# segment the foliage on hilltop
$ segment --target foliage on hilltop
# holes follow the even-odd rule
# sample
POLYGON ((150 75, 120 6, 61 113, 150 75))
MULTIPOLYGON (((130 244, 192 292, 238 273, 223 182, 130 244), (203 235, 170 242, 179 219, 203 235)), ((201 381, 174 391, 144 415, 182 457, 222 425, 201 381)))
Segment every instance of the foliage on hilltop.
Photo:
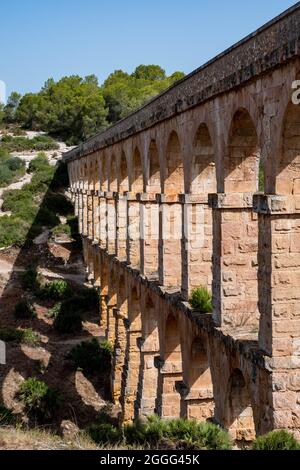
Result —
POLYGON ((83 78, 77 75, 62 78, 57 82, 50 78, 38 93, 27 93, 22 97, 14 91, 10 96, 6 106, 0 104, 0 125, 18 124, 27 129, 45 131, 51 135, 58 136, 71 145, 77 144, 121 119, 142 105, 147 101, 173 84, 185 75, 181 72, 176 72, 169 76, 159 65, 139 65, 131 75, 118 69, 109 75, 101 86, 96 76, 92 75, 83 78))

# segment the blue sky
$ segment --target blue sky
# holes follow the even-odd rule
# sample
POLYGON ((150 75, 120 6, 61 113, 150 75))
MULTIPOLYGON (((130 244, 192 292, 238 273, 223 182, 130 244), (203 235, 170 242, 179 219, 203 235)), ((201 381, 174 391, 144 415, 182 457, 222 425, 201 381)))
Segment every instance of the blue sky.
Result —
POLYGON ((22 93, 38 90, 49 77, 57 79, 65 75, 78 74, 84 76, 95 72, 101 83, 114 69, 122 69, 131 73, 137 65, 155 63, 161 65, 169 74, 178 69, 188 73, 297 2, 286 0, 253 0, 249 1, 233 0, 53 0, 0 0, 0 80, 6 81, 8 93, 15 89, 22 93))

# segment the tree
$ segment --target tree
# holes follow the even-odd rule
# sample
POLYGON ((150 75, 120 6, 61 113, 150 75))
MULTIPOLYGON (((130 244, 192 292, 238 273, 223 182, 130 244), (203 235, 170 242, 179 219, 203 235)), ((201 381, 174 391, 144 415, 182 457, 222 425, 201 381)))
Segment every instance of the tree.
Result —
POLYGON ((5 107, 4 108, 4 119, 6 123, 11 123, 15 122, 16 118, 16 112, 19 105, 21 99, 21 95, 20 94, 16 92, 12 92, 7 101, 7 103, 5 107))
POLYGON ((17 118, 26 128, 38 128, 51 134, 58 135, 72 143, 76 144, 94 134, 104 129, 107 125, 106 117, 107 113, 103 96, 96 76, 92 75, 84 78, 77 76, 64 77, 56 83, 52 78, 46 82, 39 94, 27 94, 22 98, 17 114, 17 118))
POLYGON ((166 74, 164 70, 158 65, 139 65, 135 70, 132 75, 134 78, 139 79, 143 79, 152 81, 159 80, 163 80, 166 78, 166 74))

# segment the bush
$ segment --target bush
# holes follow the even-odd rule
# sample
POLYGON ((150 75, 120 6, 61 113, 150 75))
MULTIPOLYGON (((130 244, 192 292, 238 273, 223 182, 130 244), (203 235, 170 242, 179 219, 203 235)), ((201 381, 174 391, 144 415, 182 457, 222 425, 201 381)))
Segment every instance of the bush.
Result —
POLYGON ((20 245, 24 243, 27 237, 28 231, 31 225, 26 221, 17 216, 15 217, 4 216, 0 218, 0 247, 8 247, 12 245, 20 245))
POLYGON ((22 284, 23 288, 34 291, 39 288, 39 284, 37 268, 35 265, 30 265, 30 266, 26 268, 25 272, 21 275, 22 284))
POLYGON ((57 302, 52 308, 48 310, 47 314, 48 318, 53 318, 55 319, 58 315, 61 309, 62 304, 61 302, 57 302))
POLYGON ((30 163, 28 169, 29 172, 32 173, 39 171, 41 171, 50 166, 48 159, 45 153, 44 152, 40 152, 30 163))
POLYGON ((40 336, 35 332, 31 329, 22 329, 4 328, 0 328, 0 340, 7 342, 14 342, 21 343, 29 345, 34 345, 40 341, 40 336))
POLYGON ((60 334, 75 333, 82 331, 82 323, 83 319, 82 316, 82 312, 79 308, 76 301, 78 299, 74 298, 72 299, 66 300, 62 302, 59 309, 54 321, 54 327, 60 334))
POLYGON ((14 419, 14 418, 13 414, 11 410, 7 408, 1 402, 0 405, 0 424, 1 426, 6 425, 11 425, 14 419))
POLYGON ((57 150, 59 146, 51 137, 43 135, 34 137, 32 140, 26 137, 19 136, 15 137, 7 135, 2 137, 0 144, 1 148, 8 152, 18 152, 34 150, 38 151, 57 150))
POLYGON ((113 349, 110 343, 106 341, 100 342, 95 338, 90 341, 82 342, 74 347, 69 353, 68 357, 72 362, 75 368, 81 368, 84 372, 88 373, 92 373, 96 372, 100 373, 105 372, 109 374, 111 365, 111 360, 113 349))
POLYGON ((15 307, 15 315, 17 319, 31 319, 36 317, 36 311, 32 304, 27 300, 23 300, 19 302, 18 302, 15 307))
POLYGON ((300 450, 300 443, 296 440, 292 434, 287 431, 283 430, 279 430, 277 431, 273 431, 263 436, 258 437, 253 443, 253 449, 256 450, 300 450))
POLYGON ((49 210, 55 213, 59 213, 61 215, 70 215, 73 211, 73 206, 70 201, 67 200, 64 195, 48 192, 43 201, 43 205, 49 210))
POLYGON ((69 285, 66 281, 62 280, 54 280, 54 281, 47 283, 40 289, 39 296, 45 299, 58 300, 60 300, 69 297, 72 293, 72 291, 69 285))
POLYGON ((49 387, 45 382, 32 378, 27 378, 21 385, 19 391, 19 397, 23 404, 28 415, 33 416, 42 421, 52 419, 61 404, 61 398, 59 393, 55 390, 49 387))
POLYGON ((55 235, 60 236, 64 235, 71 236, 71 229, 69 225, 67 224, 61 224, 57 226, 52 230, 52 234, 55 235))
POLYGON ((95 443, 100 444, 106 444, 115 445, 121 443, 123 439, 122 435, 122 431, 118 428, 108 423, 103 423, 101 424, 95 424, 91 425, 88 429, 88 433, 95 443))
POLYGON ((157 416, 150 416, 145 422, 138 419, 135 423, 125 426, 124 433, 127 443, 131 445, 138 444, 146 446, 149 445, 155 448, 162 442, 166 443, 169 441, 185 448, 209 450, 227 450, 231 448, 231 442, 228 433, 218 426, 208 422, 197 422, 193 420, 178 419, 170 420, 162 420, 157 416))
POLYGON ((189 301, 191 305, 194 309, 196 309, 202 313, 211 313, 213 309, 212 304, 212 297, 208 290, 204 287, 201 287, 194 289, 191 294, 191 297, 189 301))
POLYGON ((19 171, 25 168, 25 162, 21 159, 17 157, 12 157, 7 160, 7 165, 10 170, 14 172, 19 171))

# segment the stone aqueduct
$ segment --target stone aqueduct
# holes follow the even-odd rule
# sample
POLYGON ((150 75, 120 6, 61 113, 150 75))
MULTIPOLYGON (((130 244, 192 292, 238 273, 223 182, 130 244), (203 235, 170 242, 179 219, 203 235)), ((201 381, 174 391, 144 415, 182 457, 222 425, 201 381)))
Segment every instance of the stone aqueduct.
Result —
POLYGON ((300 435, 300 106, 292 103, 293 82, 300 77, 300 4, 297 5, 196 71, 125 119, 66 154, 70 179, 70 189, 84 242, 84 255, 90 277, 100 292, 101 323, 114 347, 112 390, 114 400, 121 404, 123 421, 156 412, 163 417, 185 417, 203 420, 211 418, 229 430, 236 439, 247 440, 275 428, 287 428, 300 435), (188 302, 191 289, 202 284, 213 292, 213 314, 204 314, 192 310, 188 302), (149 228, 149 212, 157 222, 156 237, 149 228), (259 187, 259 175, 265 187, 259 187), (202 215, 200 224, 196 214, 202 215))

